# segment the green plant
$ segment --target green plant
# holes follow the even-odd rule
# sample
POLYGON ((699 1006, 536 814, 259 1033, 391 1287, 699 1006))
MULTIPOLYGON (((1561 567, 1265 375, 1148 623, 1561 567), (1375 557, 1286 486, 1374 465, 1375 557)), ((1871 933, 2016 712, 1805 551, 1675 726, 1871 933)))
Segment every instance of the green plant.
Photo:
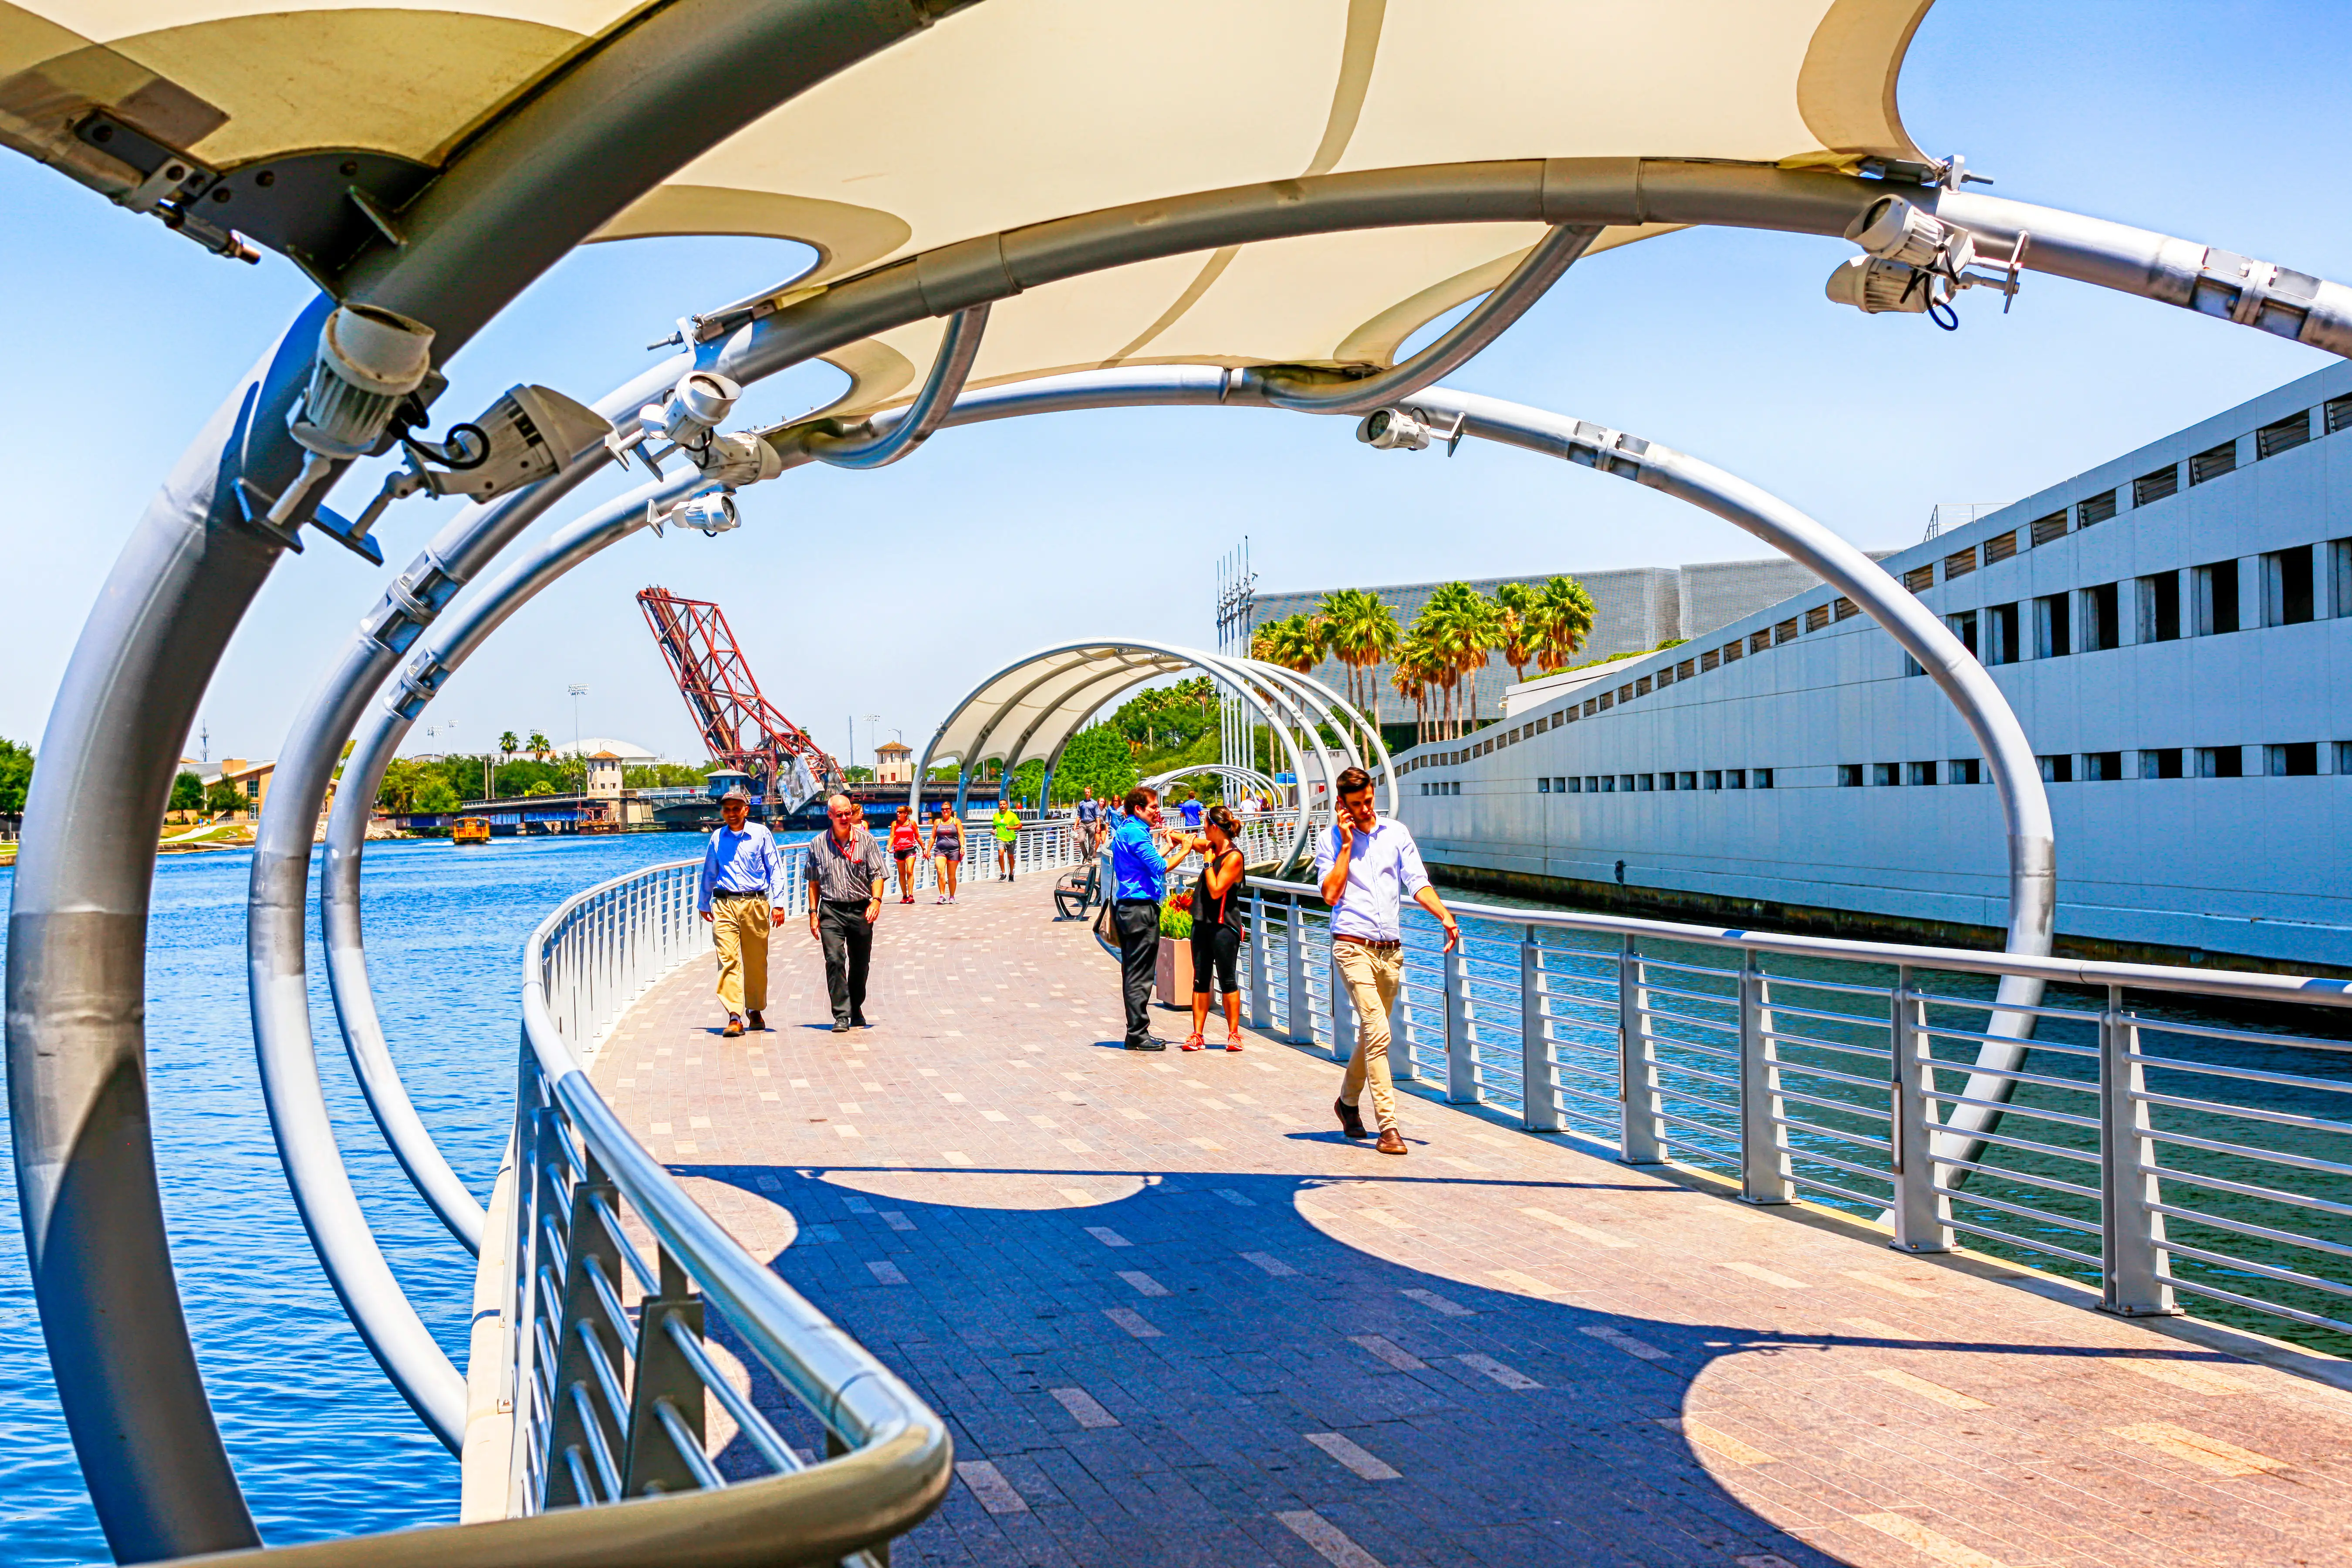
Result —
POLYGON ((204 806, 204 788, 200 776, 192 772, 182 772, 176 775, 170 797, 169 809, 174 812, 201 812, 204 806))
POLYGON ((445 779, 434 777, 425 781, 415 791, 413 810, 421 813, 446 813, 457 810, 460 803, 460 795, 445 779))
POLYGON ((223 782, 216 782, 205 793, 203 809, 209 814, 219 815, 247 809, 249 803, 244 792, 236 785, 223 782))
POLYGON ((16 742, 0 738, 0 813, 21 814, 24 810, 35 762, 34 753, 29 744, 16 742))
POLYGON ((1548 674, 1568 667, 1570 660, 1586 647, 1597 610, 1587 590, 1573 579, 1557 574, 1543 584, 1533 608, 1530 644, 1538 672, 1548 674))
POLYGON ((1190 911, 1190 894, 1179 894, 1171 897, 1163 903, 1160 910, 1159 929, 1162 937, 1176 940, 1189 940, 1192 931, 1192 917, 1190 911))

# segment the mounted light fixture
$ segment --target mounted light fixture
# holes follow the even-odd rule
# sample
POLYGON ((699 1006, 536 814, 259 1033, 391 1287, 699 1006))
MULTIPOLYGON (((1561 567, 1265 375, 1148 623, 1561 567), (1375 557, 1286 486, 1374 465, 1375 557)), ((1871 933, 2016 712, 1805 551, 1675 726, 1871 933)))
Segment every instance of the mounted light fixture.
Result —
POLYGON ((400 442, 406 467, 393 473, 352 528, 352 537, 363 540, 386 505, 423 490, 437 497, 463 495, 478 504, 550 477, 577 460, 612 435, 614 426, 594 410, 545 386, 519 385, 509 389, 476 420, 453 426, 439 444, 404 436, 400 442))
POLYGON ((1375 410, 1358 424, 1356 439, 1377 449, 1423 450, 1434 441, 1444 441, 1449 458, 1454 454, 1466 431, 1467 415, 1457 416, 1450 426, 1440 429, 1418 410, 1399 406, 1375 410))

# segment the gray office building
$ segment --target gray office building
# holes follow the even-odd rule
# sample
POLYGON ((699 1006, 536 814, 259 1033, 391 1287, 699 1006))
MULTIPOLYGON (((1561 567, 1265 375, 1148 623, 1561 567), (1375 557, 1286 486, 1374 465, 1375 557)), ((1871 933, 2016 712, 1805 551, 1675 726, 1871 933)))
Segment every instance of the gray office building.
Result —
MULTIPOLYGON (((1670 639, 1698 637, 1815 585, 1819 580, 1809 570, 1782 557, 1761 560, 1706 563, 1674 567, 1642 567, 1468 580, 1469 585, 1488 595, 1509 581, 1539 585, 1556 574, 1581 582, 1595 605, 1595 625, 1580 661, 1649 650, 1670 639)), ((1300 613, 1314 614, 1331 589, 1267 593, 1255 597, 1252 627, 1300 613)), ((1476 710, 1484 719, 1501 716, 1503 690, 1518 679, 1497 652, 1476 679, 1476 710)), ((1409 626, 1440 582, 1370 587, 1391 609, 1401 625, 1409 626)), ((1390 687, 1391 667, 1383 663, 1372 673, 1381 723, 1411 723, 1416 716, 1412 703, 1390 687)), ((1336 690, 1347 690, 1346 669, 1337 659, 1326 659, 1312 674, 1336 690)), ((1462 692, 1459 704, 1465 716, 1471 710, 1469 691, 1462 692)))

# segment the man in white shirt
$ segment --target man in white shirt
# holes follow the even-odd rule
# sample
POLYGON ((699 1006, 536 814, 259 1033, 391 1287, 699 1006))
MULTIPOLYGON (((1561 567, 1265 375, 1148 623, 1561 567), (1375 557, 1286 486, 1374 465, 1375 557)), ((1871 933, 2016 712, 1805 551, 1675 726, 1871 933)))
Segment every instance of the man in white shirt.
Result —
POLYGON ((1402 823, 1375 816, 1371 781, 1364 770, 1349 766, 1337 777, 1338 821, 1318 841, 1315 865, 1321 894, 1330 907, 1334 968, 1349 993, 1358 1021, 1358 1040, 1333 1108, 1348 1138, 1368 1137, 1358 1105, 1368 1085, 1379 1129, 1378 1152, 1402 1156, 1409 1152, 1398 1128, 1388 1054, 1391 1039, 1389 1021, 1402 973, 1401 907, 1408 895, 1438 920, 1445 931, 1444 951, 1450 953, 1459 945, 1459 928, 1431 885, 1415 842, 1402 823))

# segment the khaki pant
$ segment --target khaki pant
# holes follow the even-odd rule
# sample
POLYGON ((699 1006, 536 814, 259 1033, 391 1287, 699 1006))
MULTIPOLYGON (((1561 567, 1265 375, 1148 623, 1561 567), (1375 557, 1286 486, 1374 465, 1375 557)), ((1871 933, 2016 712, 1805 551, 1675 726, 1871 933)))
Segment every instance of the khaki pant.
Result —
POLYGON ((1359 942, 1340 942, 1332 944, 1335 967, 1349 994, 1358 1022, 1358 1041, 1346 1070, 1339 1099, 1350 1106, 1358 1104, 1369 1086, 1376 1124, 1383 1131, 1396 1127, 1395 1100, 1388 1058, 1391 1041, 1390 1016, 1401 983, 1402 951, 1377 952, 1359 942))
POLYGON ((712 925, 719 966, 716 994, 728 1012, 735 1016, 765 1010, 768 975, 768 944, 773 921, 770 902, 765 896, 739 897, 723 895, 713 897, 712 925))

